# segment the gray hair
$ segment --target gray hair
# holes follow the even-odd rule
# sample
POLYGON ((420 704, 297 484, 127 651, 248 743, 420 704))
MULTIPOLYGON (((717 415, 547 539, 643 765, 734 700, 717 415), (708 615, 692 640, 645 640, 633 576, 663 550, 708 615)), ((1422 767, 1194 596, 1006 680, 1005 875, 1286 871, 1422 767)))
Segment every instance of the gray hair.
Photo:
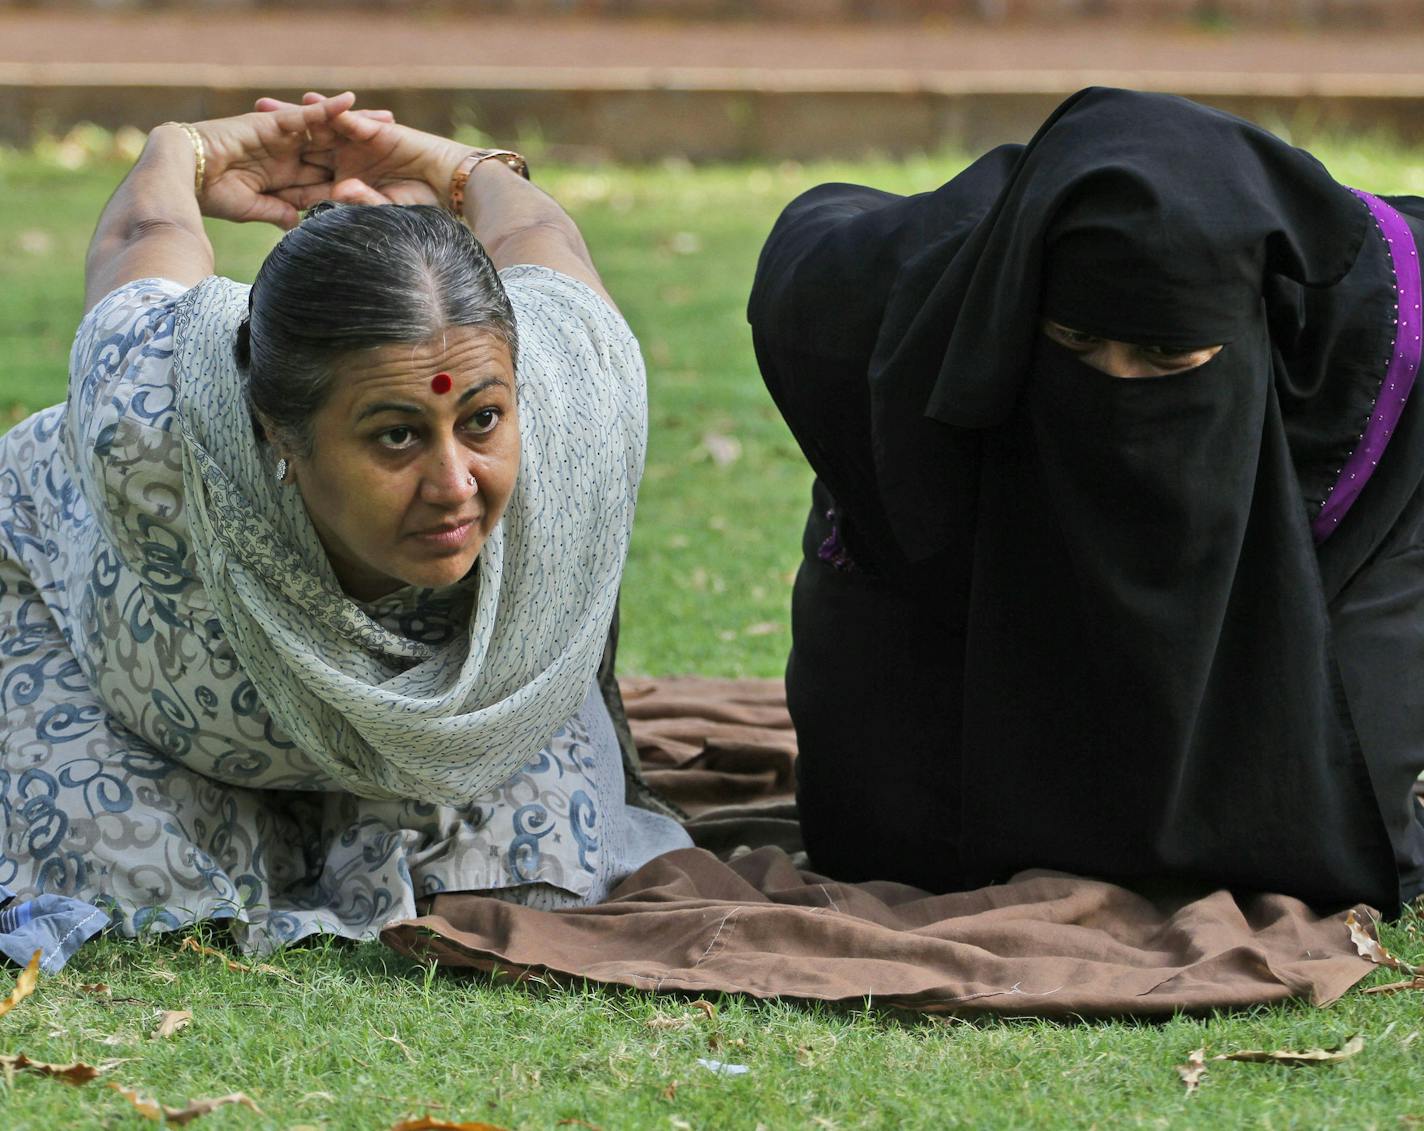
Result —
POLYGON ((512 307, 491 260, 474 236, 445 210, 431 206, 369 206, 322 204, 310 210, 302 223, 286 235, 266 258, 252 287, 248 317, 238 329, 237 362, 246 375, 249 408, 271 426, 274 436, 303 454, 311 453, 313 416, 326 400, 343 355, 384 345, 424 343, 450 327, 476 327, 499 337, 517 362, 517 334, 512 307))

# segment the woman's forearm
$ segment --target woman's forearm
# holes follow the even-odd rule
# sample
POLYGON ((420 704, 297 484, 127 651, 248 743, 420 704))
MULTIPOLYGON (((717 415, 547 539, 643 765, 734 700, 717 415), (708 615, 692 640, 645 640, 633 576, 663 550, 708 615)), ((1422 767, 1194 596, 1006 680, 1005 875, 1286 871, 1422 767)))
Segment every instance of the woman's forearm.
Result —
POLYGON ((472 170, 464 201, 465 218, 475 236, 484 245, 498 268, 512 265, 502 259, 501 249, 511 241, 536 231, 578 247, 587 255, 586 249, 574 223, 554 200, 531 182, 523 178, 502 161, 492 159, 481 162, 472 170))
POLYGON ((477 164, 469 177, 464 200, 464 216, 474 235, 483 245, 498 269, 519 264, 542 264, 586 282, 611 303, 594 266, 587 245, 574 222, 556 201, 501 161, 490 158, 477 164))
POLYGON ((213 272, 213 251, 205 232, 194 189, 196 153, 184 129, 170 124, 154 128, 138 161, 110 199, 99 220, 86 257, 86 309, 123 282, 151 273, 186 283, 193 283, 213 272))

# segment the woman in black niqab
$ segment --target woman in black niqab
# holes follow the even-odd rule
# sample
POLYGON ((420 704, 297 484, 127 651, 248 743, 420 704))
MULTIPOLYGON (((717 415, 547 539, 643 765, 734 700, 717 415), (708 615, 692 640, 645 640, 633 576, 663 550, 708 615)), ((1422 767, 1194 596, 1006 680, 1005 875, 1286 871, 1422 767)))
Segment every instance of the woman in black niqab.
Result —
POLYGON ((1240 120, 1169 96, 1091 89, 1065 102, 1026 147, 1001 146, 936 192, 905 198, 848 185, 821 186, 789 205, 763 250, 749 310, 762 373, 818 476, 795 593, 788 694, 801 745, 798 797, 811 864, 844 879, 891 878, 938 890, 978 886, 1038 866, 1138 883, 1175 880, 1292 894, 1322 905, 1365 900, 1390 911, 1424 888, 1424 831, 1411 787, 1424 766, 1424 580, 1424 437, 1407 347, 1418 296, 1419 200, 1385 201, 1339 186, 1311 156, 1240 120), (1147 377, 1114 377, 1086 363, 1072 342, 1123 342, 1167 357, 1220 347, 1204 364, 1147 377), (1073 330, 1068 347, 1043 334, 1045 321, 1073 330))

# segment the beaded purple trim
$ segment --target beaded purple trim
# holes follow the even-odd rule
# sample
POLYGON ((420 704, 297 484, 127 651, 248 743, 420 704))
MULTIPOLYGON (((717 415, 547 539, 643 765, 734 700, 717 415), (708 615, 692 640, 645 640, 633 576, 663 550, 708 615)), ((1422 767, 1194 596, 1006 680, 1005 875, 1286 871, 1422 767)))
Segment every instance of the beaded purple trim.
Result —
POLYGON ((1337 527, 1370 478, 1396 426, 1419 373, 1421 358, 1421 281, 1418 251, 1413 234, 1402 216, 1382 199, 1361 190, 1351 189, 1369 209, 1389 249, 1395 277, 1396 297, 1396 332, 1392 353, 1369 418, 1357 446, 1343 465, 1310 527, 1316 544, 1323 542, 1337 527))
POLYGON ((818 550, 818 558, 839 570, 847 572, 859 572, 859 568, 842 542, 838 517, 835 508, 825 511, 825 518, 832 523, 829 535, 824 539, 818 550))

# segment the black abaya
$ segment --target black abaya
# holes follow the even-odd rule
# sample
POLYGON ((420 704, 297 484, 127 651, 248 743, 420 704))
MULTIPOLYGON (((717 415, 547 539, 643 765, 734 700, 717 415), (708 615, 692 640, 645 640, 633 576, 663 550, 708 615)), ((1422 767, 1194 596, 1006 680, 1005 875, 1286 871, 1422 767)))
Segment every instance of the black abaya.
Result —
POLYGON ((1336 530, 1317 548, 1309 526, 1372 410, 1393 338, 1391 258, 1365 207, 1307 155, 1236 119, 1164 96, 1090 90, 1065 103, 1028 146, 997 149, 937 192, 905 199, 851 186, 823 186, 789 206, 764 249, 749 310, 763 375, 819 478, 795 600, 788 691, 801 745, 799 800, 812 863, 844 878, 895 878, 942 890, 978 885, 1036 865, 1136 882, 1184 879, 1390 908, 1420 891, 1424 838, 1408 785, 1424 766, 1424 698, 1410 691, 1424 667, 1424 546, 1416 541, 1424 447, 1417 395, 1408 403, 1373 477, 1336 530), (1120 380, 1094 370, 1038 332, 1043 316, 1101 337, 1176 347, 1224 346, 1207 365, 1168 377, 1120 380))

